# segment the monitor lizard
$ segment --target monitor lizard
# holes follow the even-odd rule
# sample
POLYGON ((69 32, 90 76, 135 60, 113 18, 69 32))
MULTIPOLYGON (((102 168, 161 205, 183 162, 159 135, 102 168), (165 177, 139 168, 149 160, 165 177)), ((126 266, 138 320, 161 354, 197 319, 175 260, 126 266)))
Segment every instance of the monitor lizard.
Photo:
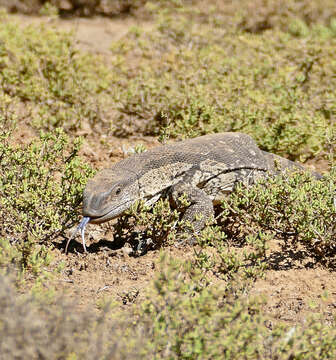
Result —
MULTIPOLYGON (((153 148, 140 154, 136 154, 116 163, 110 168, 100 171, 87 183, 83 196, 83 219, 76 230, 67 243, 65 251, 67 252, 69 243, 77 231, 81 229, 84 252, 86 251, 84 234, 86 223, 100 224, 120 216, 138 200, 143 200, 150 204, 154 203, 161 197, 168 196, 174 206, 178 208, 178 200, 184 193, 190 205, 185 209, 182 219, 190 222, 197 233, 204 227, 206 222, 214 213, 214 205, 220 202, 225 194, 230 193, 239 181, 249 186, 262 177, 279 174, 287 170, 304 170, 303 166, 287 159, 261 150, 249 135, 236 132, 227 132, 207 135, 153 148)), ((317 173, 313 172, 313 176, 317 178, 322 177, 317 173)))

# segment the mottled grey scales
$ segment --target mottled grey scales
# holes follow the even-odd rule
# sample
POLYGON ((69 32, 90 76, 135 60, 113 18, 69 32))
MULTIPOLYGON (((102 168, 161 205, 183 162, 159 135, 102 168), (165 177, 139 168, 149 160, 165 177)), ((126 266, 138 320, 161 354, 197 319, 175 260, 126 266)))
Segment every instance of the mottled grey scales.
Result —
MULTIPOLYGON (((196 232, 201 230, 207 220, 214 212, 213 205, 221 200, 227 193, 232 191, 237 183, 242 182, 248 185, 253 184, 258 178, 280 173, 288 169, 304 170, 303 166, 276 155, 260 150, 253 139, 248 135, 240 133, 220 133, 200 137, 154 148, 140 154, 133 155, 115 164, 110 168, 98 172, 94 178, 87 183, 83 198, 83 215, 86 222, 95 223, 101 223, 122 215, 136 201, 142 199, 152 204, 162 196, 169 196, 172 204, 178 208, 179 204, 178 198, 184 193, 191 204, 189 208, 183 210, 183 219, 191 222, 196 232)), ((315 177, 320 177, 318 173, 313 173, 315 177)), ((79 228, 84 231, 85 225, 79 228)))

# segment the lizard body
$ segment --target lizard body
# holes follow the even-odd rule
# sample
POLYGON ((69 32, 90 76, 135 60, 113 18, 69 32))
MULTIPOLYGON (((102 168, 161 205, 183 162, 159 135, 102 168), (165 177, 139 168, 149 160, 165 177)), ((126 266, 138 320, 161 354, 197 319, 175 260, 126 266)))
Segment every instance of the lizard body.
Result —
MULTIPOLYGON (((232 191, 238 182, 242 182, 248 185, 253 184, 260 177, 281 173, 287 169, 297 169, 304 170, 303 166, 276 155, 260 150, 253 139, 248 135, 241 133, 220 133, 200 137, 157 147, 142 153, 134 155, 115 164, 111 168, 100 171, 88 182, 84 191, 83 202, 83 220, 79 227, 82 231, 83 245, 85 251, 84 229, 87 222, 98 224, 120 216, 135 202, 141 199, 153 204, 162 196, 169 196, 173 204, 178 205, 178 199, 184 193, 191 205, 183 213, 183 220, 188 220, 193 224, 195 231, 201 230, 207 220, 214 212, 213 205, 219 202, 228 193, 232 191)), ((320 177, 319 173, 313 176, 320 177)))

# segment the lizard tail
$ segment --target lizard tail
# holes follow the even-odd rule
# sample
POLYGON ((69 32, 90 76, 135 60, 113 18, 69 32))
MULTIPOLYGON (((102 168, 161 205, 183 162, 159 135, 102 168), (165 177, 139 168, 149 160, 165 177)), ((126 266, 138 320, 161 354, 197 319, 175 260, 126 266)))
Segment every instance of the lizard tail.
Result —
POLYGON ((279 175, 285 171, 287 170, 290 171, 309 171, 317 180, 322 179, 322 175, 317 172, 311 170, 306 168, 302 165, 298 163, 292 161, 280 156, 270 153, 263 151, 263 153, 266 159, 267 159, 268 167, 270 173, 275 175, 279 175))

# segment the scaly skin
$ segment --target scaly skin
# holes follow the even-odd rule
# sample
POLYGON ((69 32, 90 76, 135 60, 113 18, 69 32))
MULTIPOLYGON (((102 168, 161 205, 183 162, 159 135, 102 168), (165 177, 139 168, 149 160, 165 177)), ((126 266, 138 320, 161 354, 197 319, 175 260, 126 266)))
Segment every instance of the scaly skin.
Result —
MULTIPOLYGON (((248 185, 253 184, 258 178, 283 172, 287 169, 292 170, 304 170, 303 166, 276 155, 260 150, 253 139, 248 135, 240 133, 222 133, 204 136, 154 148, 143 153, 134 155, 115 164, 111 168, 100 171, 93 179, 88 182, 84 192, 83 203, 83 215, 86 221, 97 224, 111 220, 123 214, 135 202, 141 199, 153 204, 162 196, 169 196, 173 204, 178 204, 179 195, 185 194, 191 205, 184 212, 183 219, 191 222, 196 232, 201 230, 207 220, 214 212, 213 205, 219 202, 228 193, 232 191, 238 182, 242 182, 248 185)), ((318 178, 320 174, 312 173, 318 178)), ((86 224, 81 228, 83 233, 86 224)))

